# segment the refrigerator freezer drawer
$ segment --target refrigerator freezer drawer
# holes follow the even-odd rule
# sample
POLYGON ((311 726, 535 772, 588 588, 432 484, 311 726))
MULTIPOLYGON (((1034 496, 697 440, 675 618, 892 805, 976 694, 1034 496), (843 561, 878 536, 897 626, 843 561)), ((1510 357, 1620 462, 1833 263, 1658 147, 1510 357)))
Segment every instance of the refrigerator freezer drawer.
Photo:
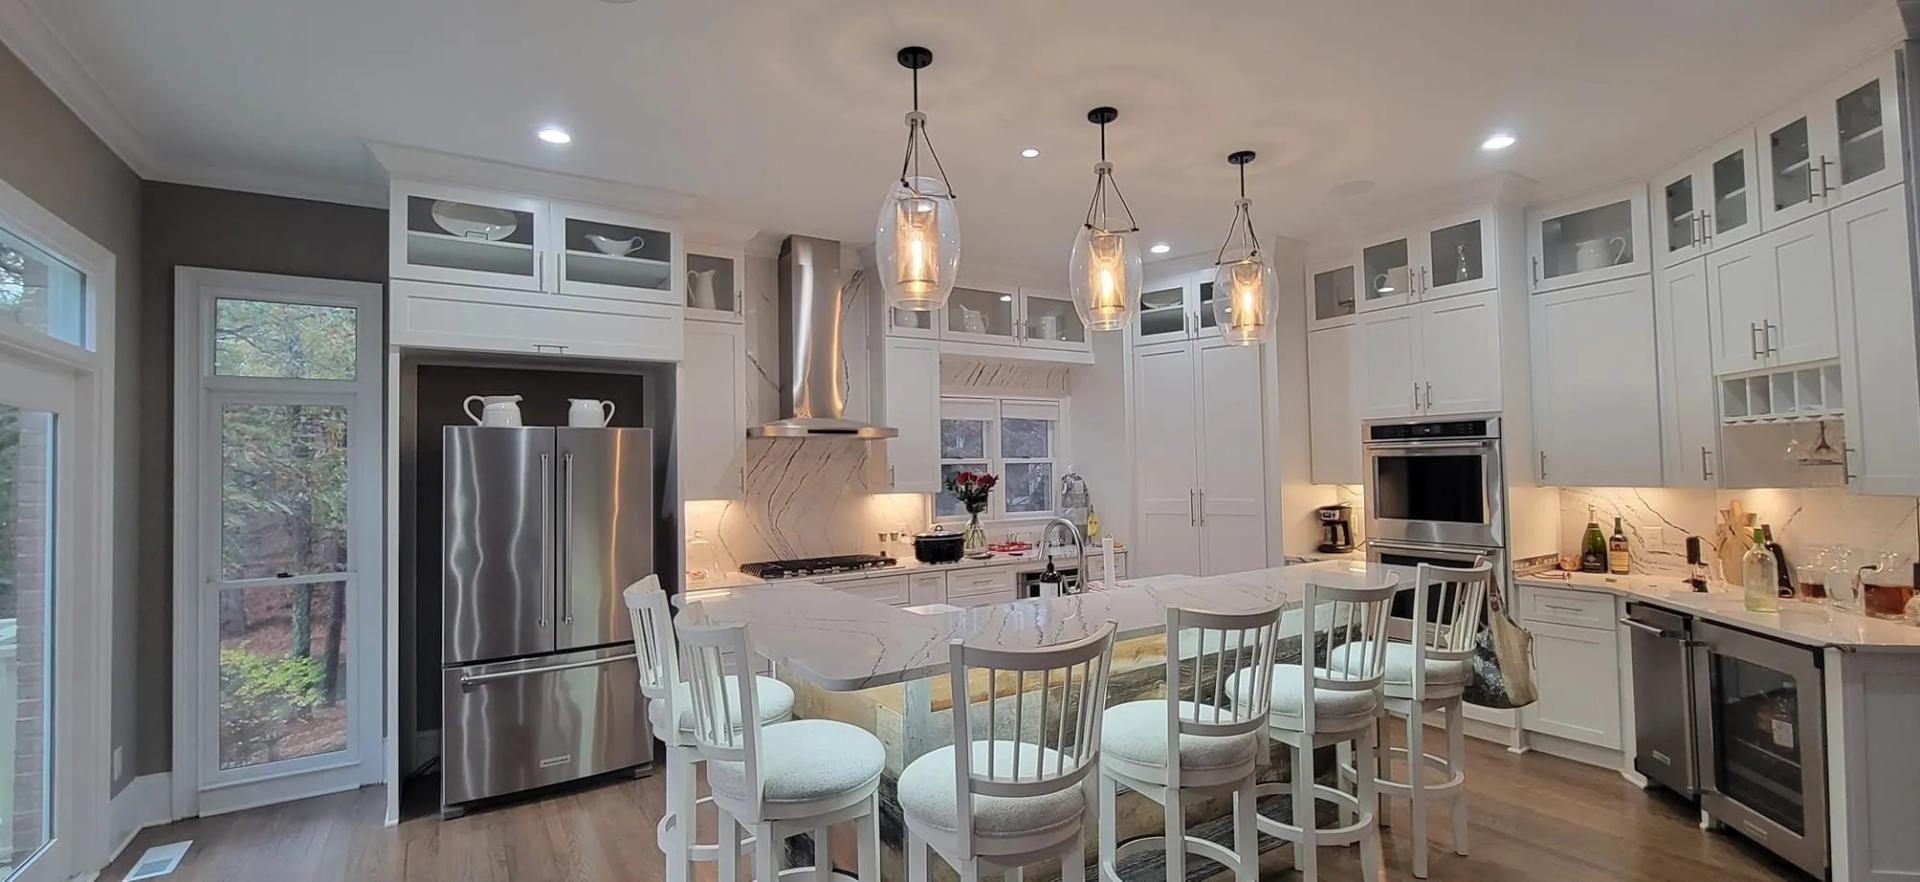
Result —
POLYGON ((586 777, 651 762, 651 735, 645 721, 632 647, 603 649, 443 670, 442 807, 586 777))

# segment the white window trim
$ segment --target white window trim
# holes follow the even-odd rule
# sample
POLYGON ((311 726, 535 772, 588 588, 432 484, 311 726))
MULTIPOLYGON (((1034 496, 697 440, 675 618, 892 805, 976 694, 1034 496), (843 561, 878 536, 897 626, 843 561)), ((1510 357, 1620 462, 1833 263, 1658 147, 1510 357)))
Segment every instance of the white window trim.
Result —
POLYGON ((70 518, 61 519, 87 540, 94 553, 78 553, 79 544, 57 542, 56 554, 68 550, 66 576, 56 575, 53 694, 71 697, 54 703, 54 739, 69 760, 56 763, 52 791, 57 839, 45 856, 64 865, 47 869, 82 876, 108 864, 116 849, 110 824, 111 756, 111 661, 113 653, 133 650, 113 643, 114 519, 116 508, 114 377, 116 255, 7 183, 0 180, 0 225, 71 263, 85 275, 86 338, 80 346, 20 328, 0 324, 0 358, 70 374, 75 381, 74 410, 79 422, 69 433, 75 467, 70 471, 70 518))
MULTIPOLYGON (((984 440, 987 456, 979 459, 937 458, 936 469, 959 463, 985 462, 987 471, 999 476, 1002 482, 991 495, 988 509, 980 514, 984 525, 1018 525, 1049 520, 1059 514, 1058 488, 1050 488, 1054 506, 1043 512, 1007 512, 1005 506, 1006 464, 1011 463, 1051 463, 1054 467, 1052 480, 1056 485, 1070 461, 1070 400, 1018 396, 943 395, 939 398, 936 424, 950 415, 965 416, 965 411, 976 410, 990 423, 984 440), (1000 455, 1001 425, 1010 410, 1053 410, 1054 427, 1049 458, 1009 459, 1000 455)), ((940 515, 936 513, 934 523, 946 525, 964 524, 967 515, 940 515)), ((936 472, 937 497, 945 495, 943 476, 936 472)), ((937 512, 937 499, 932 507, 937 512)))
POLYGON ((382 357, 384 298, 379 284, 182 267, 175 271, 174 567, 173 764, 171 775, 175 817, 219 813, 362 786, 384 780, 382 616, 387 605, 383 474, 386 359, 382 357), (203 772, 209 747, 208 702, 202 692, 218 661, 204 653, 207 621, 204 543, 217 508, 218 426, 208 404, 262 394, 283 400, 351 402, 355 434, 349 448, 350 528, 347 569, 350 595, 347 640, 348 699, 351 717, 346 751, 278 762, 273 769, 252 773, 203 772), (211 328, 215 302, 222 296, 351 307, 357 310, 356 373, 352 382, 214 376, 207 330, 211 328))

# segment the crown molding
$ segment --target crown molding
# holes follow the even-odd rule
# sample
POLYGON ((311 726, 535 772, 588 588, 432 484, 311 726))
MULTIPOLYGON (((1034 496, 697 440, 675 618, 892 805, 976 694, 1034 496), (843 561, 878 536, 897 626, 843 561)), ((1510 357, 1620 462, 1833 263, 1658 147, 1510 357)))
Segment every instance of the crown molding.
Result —
POLYGON ((90 129, 138 176, 149 179, 156 167, 154 153, 127 116, 85 68, 67 45, 27 0, 0 0, 0 39, 55 96, 90 129))

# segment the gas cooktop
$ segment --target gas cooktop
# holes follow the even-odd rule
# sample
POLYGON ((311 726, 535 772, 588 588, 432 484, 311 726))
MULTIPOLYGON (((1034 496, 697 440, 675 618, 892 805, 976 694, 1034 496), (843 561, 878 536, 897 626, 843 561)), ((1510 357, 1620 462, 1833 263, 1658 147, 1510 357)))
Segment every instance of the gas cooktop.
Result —
POLYGON ((747 575, 769 580, 851 572, 890 567, 898 564, 895 558, 877 554, 852 554, 821 557, 748 563, 741 566, 741 571, 747 575))

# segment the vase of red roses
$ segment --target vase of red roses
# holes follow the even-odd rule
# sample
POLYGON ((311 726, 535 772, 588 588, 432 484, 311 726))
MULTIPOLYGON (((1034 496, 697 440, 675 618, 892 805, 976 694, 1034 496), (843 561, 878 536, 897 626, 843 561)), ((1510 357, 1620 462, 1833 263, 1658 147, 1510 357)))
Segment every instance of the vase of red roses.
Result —
POLYGON ((985 532, 979 521, 980 513, 986 510, 991 491, 998 484, 998 477, 990 473, 962 470, 947 477, 944 482, 945 491, 961 503, 970 516, 964 532, 964 553, 970 557, 986 555, 987 542, 985 532))

